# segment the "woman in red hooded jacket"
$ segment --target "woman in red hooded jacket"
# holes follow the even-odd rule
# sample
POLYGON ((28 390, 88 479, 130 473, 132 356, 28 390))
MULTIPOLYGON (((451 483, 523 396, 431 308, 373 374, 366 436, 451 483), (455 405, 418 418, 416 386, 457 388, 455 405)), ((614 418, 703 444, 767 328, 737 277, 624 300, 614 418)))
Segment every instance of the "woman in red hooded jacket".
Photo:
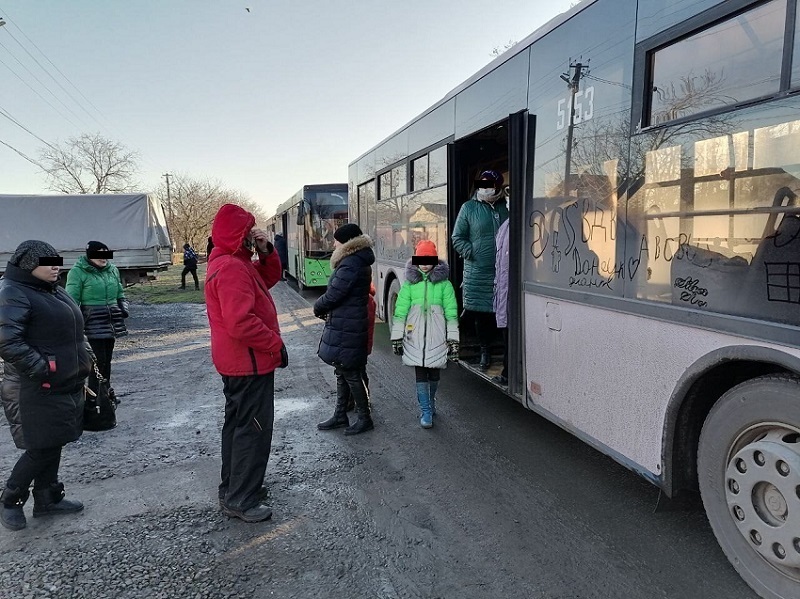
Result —
POLYGON ((213 363, 223 379, 223 391, 226 398, 225 417, 222 433, 222 465, 219 492, 220 505, 224 513, 248 522, 257 522, 270 518, 273 512, 260 502, 266 496, 263 481, 271 447, 274 415, 274 370, 288 365, 288 357, 280 333, 276 308, 269 291, 281 278, 280 259, 263 231, 254 228, 255 217, 239 206, 227 204, 220 208, 211 227, 215 246, 209 258, 205 288, 207 311, 211 332, 211 350, 213 363), (254 249, 259 259, 253 262, 254 249))

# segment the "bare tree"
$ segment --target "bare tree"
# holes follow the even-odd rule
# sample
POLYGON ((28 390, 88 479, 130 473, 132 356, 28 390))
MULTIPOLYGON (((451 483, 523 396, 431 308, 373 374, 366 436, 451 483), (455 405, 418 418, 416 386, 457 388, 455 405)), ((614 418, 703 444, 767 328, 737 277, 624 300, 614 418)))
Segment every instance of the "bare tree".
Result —
POLYGON ((138 154, 127 149, 121 143, 110 140, 97 133, 93 135, 85 134, 54 146, 48 145, 40 150, 40 161, 48 178, 47 185, 51 190, 69 194, 88 194, 121 193, 132 191, 136 188, 135 176, 138 170, 138 154))
POLYGON ((514 40, 509 39, 507 43, 503 47, 495 46, 490 53, 490 56, 497 57, 504 53, 516 45, 518 42, 514 40))
MULTIPOLYGON (((207 179, 195 179, 188 175, 179 174, 174 176, 170 186, 170 194, 171 214, 166 210, 170 234, 177 247, 182 247, 186 242, 197 248, 204 247, 207 239, 211 232, 211 227, 215 214, 222 205, 228 203, 237 204, 255 215, 257 224, 264 222, 267 218, 262 207, 240 191, 225 189, 220 182, 207 179)), ((157 194, 163 206, 167 206, 166 186, 162 185, 157 194)))

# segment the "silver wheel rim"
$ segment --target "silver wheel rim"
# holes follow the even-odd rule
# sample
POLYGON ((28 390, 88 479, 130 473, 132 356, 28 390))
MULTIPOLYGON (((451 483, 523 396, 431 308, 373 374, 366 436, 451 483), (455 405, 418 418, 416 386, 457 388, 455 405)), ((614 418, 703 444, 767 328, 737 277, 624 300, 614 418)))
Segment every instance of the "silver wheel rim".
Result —
POLYGON ((729 450, 725 478, 725 492, 729 515, 746 543, 771 566, 796 582, 800 582, 800 430, 784 423, 764 423, 750 428, 740 434, 729 450))

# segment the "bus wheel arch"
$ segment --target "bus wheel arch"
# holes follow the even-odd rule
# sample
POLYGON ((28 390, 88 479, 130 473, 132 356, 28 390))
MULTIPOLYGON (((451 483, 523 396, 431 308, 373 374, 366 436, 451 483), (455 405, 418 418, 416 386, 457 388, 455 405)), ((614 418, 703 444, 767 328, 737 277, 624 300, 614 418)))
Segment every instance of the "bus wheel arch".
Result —
POLYGON ((800 453, 800 375, 783 373, 766 375, 747 380, 729 389, 714 405, 703 426, 698 446, 698 483, 706 513, 718 542, 731 563, 740 574, 763 598, 774 599, 800 595, 800 453))
POLYGON ((384 300, 385 312, 385 321, 389 326, 391 331, 397 299, 400 291, 401 285, 399 279, 394 273, 390 272, 387 277, 386 286, 386 292, 384 300))
POLYGON ((783 352, 756 346, 732 346, 709 353, 690 367, 675 387, 666 412, 662 458, 662 488, 670 498, 697 489, 697 451, 702 427, 714 405, 729 390, 746 381, 770 374, 793 373, 800 376, 800 360, 783 352))

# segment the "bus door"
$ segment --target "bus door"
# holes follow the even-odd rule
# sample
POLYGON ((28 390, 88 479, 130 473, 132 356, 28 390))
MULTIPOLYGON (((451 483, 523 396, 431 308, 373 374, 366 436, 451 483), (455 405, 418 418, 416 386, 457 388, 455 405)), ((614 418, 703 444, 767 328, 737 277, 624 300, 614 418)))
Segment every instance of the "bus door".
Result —
POLYGON ((523 401, 526 394, 525 381, 525 337, 523 267, 525 249, 524 240, 526 222, 525 209, 525 199, 532 188, 533 180, 533 153, 529 145, 535 138, 535 118, 526 111, 522 111, 509 116, 509 137, 508 141, 510 198, 508 202, 509 214, 509 284, 508 317, 508 366, 509 392, 523 401))
MULTIPOLYGON (((451 235, 462 205, 471 199, 475 190, 475 180, 483 170, 495 170, 503 175, 505 185, 509 184, 509 119, 504 119, 469 136, 456 141, 448 145, 448 230, 451 235)), ((464 260, 455 252, 450 235, 448 242, 448 258, 451 269, 451 279, 455 287, 460 311, 461 354, 462 365, 481 374, 488 379, 501 374, 504 345, 499 331, 491 344, 492 364, 488 371, 482 372, 478 369, 477 363, 480 352, 475 321, 469 312, 463 315, 463 280, 464 260)))

